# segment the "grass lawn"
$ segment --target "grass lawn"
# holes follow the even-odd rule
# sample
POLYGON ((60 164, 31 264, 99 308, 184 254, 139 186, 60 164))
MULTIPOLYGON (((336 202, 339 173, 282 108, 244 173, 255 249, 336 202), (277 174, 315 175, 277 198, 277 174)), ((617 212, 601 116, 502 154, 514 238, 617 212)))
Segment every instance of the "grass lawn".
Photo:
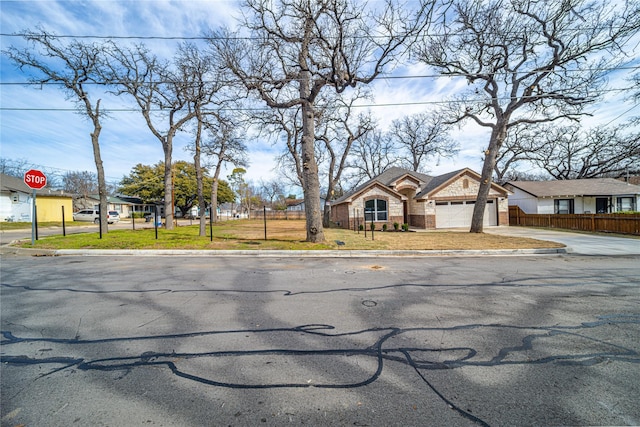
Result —
MULTIPOLYGON (((368 230, 366 238, 363 231, 357 233, 351 230, 337 229, 325 229, 325 242, 317 244, 306 242, 305 222, 292 220, 276 220, 267 222, 267 240, 264 240, 264 223, 259 220, 236 220, 217 223, 213 227, 213 241, 210 240, 208 225, 206 237, 198 236, 198 226, 181 226, 172 230, 158 229, 158 240, 153 228, 130 230, 113 230, 99 239, 99 233, 87 233, 64 236, 45 237, 35 242, 35 248, 50 249, 200 249, 223 250, 324 250, 328 249, 349 250, 464 250, 557 248, 564 246, 557 243, 526 238, 510 237, 491 234, 474 234, 466 232, 440 231, 418 232, 389 232, 375 231, 373 241, 368 230)), ((30 241, 20 244, 26 248, 31 247, 30 241)))

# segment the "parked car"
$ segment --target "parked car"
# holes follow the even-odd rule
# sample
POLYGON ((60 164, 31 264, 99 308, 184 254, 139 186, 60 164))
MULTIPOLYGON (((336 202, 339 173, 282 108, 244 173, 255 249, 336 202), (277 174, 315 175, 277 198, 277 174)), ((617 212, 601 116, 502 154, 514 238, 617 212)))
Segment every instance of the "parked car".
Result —
MULTIPOLYGON (((86 221, 93 222, 97 224, 99 223, 99 210, 93 209, 87 209, 79 211, 73 214, 73 221, 86 221)), ((118 223, 120 218, 118 211, 108 211, 107 220, 109 224, 118 223)))

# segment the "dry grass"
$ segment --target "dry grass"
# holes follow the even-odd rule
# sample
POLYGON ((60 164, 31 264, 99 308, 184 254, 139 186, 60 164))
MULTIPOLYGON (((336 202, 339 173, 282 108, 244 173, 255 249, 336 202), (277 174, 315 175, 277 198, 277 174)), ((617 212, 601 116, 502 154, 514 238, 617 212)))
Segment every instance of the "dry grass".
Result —
MULTIPOLYGON (((372 234, 369 230, 365 235, 364 231, 357 232, 341 229, 325 229, 325 235, 326 243, 334 249, 425 250, 458 250, 507 249, 523 249, 552 248, 565 247, 559 243, 526 238, 503 236, 492 234, 477 234, 466 231, 432 231, 410 232, 389 232, 376 231, 372 234), (338 241, 345 245, 338 245, 338 241)), ((268 223, 268 238, 279 239, 288 239, 293 238, 302 240, 306 239, 305 225, 303 221, 276 221, 268 223), (292 227, 292 223, 296 224, 296 228, 292 227)), ((243 231, 248 238, 251 232, 254 239, 260 230, 264 239, 264 229, 257 230, 255 224, 251 225, 247 224, 243 231)))
MULTIPOLYGON (((198 236, 198 226, 183 226, 171 231, 160 229, 156 241, 154 229, 123 230, 111 231, 100 240, 97 233, 76 234, 65 237, 59 236, 42 239, 36 242, 36 247, 51 249, 81 249, 85 248, 106 249, 200 249, 223 250, 430 250, 467 250, 557 248, 564 246, 558 243, 525 238, 503 236, 492 234, 476 234, 460 231, 396 232, 375 231, 372 237, 370 230, 367 233, 341 229, 325 229, 325 242, 315 244, 306 242, 305 222, 293 220, 275 220, 267 222, 267 239, 265 240, 264 222, 257 220, 234 220, 218 223, 213 226, 213 241, 208 237, 198 236)), ((26 242, 23 246, 30 247, 30 242, 26 242)))

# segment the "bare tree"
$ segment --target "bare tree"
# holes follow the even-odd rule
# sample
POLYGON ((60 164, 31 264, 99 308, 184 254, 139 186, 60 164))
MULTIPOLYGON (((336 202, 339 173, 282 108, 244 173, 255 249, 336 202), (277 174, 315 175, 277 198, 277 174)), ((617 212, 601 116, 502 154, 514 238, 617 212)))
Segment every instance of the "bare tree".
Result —
POLYGON ((264 115, 260 116, 261 122, 264 126, 265 131, 275 135, 278 141, 284 142, 285 146, 284 152, 277 159, 277 167, 280 175, 286 182, 304 189, 304 180, 301 149, 302 135, 303 133, 301 115, 302 112, 300 108, 293 108, 291 109, 275 109, 264 115))
POLYGON ((265 200, 269 202, 269 205, 273 210, 274 206, 274 200, 284 199, 284 187, 280 180, 276 179, 266 180, 260 180, 259 185, 260 192, 265 200))
MULTIPOLYGON (((339 96, 332 97, 325 102, 323 107, 317 114, 318 118, 316 139, 319 143, 317 146, 320 172, 326 180, 326 197, 327 201, 334 199, 348 161, 352 146, 359 141, 364 139, 376 126, 370 114, 354 114, 354 103, 363 97, 357 90, 349 100, 339 96)), ((330 227, 331 205, 327 202, 324 207, 323 226, 330 227)))
POLYGON ((583 131, 578 125, 571 126, 555 127, 547 126, 540 129, 535 138, 541 148, 530 155, 532 162, 549 173, 554 179, 578 179, 608 176, 619 176, 629 169, 637 168, 640 163, 640 134, 625 132, 626 124, 614 128, 598 127, 583 131))
POLYGON ((36 168, 36 166, 26 159, 16 159, 0 158, 0 173, 2 174, 20 178, 23 178, 24 174, 30 169, 36 168))
POLYGON ((239 135, 244 133, 242 126, 238 124, 238 119, 228 115, 219 114, 217 115, 208 115, 204 124, 206 132, 206 136, 202 143, 202 152, 208 158, 213 170, 213 178, 210 213, 212 215, 213 221, 217 221, 217 208, 218 192, 220 181, 220 175, 225 164, 232 164, 236 168, 243 168, 247 166, 247 148, 244 140, 239 135))
POLYGON ((301 108, 302 126, 301 150, 304 197, 305 201, 307 242, 324 242, 318 170, 315 154, 315 129, 316 101, 323 88, 331 87, 339 93, 357 85, 370 83, 401 53, 402 49, 430 20, 424 15, 431 11, 426 5, 418 11, 419 19, 415 19, 408 7, 389 0, 379 12, 363 10, 362 5, 346 0, 245 0, 246 11, 242 24, 249 32, 250 40, 238 34, 222 31, 211 34, 210 43, 230 72, 243 83, 246 89, 258 95, 269 107, 278 109, 301 108))
POLYGON ((584 107, 597 99, 605 74, 616 65, 615 55, 623 49, 627 41, 636 34, 640 26, 640 14, 637 0, 622 1, 614 3, 577 0, 550 2, 511 0, 488 2, 481 0, 454 0, 452 9, 440 19, 435 33, 442 36, 432 38, 415 50, 421 61, 438 69, 442 74, 465 77, 472 88, 452 105, 455 124, 471 118, 478 125, 491 129, 491 136, 486 150, 481 181, 470 232, 482 232, 483 215, 492 180, 497 155, 510 129, 525 123, 532 124, 552 121, 560 118, 577 119, 584 111, 584 107))
POLYGON ((505 172, 501 179, 497 182, 502 185, 510 181, 547 181, 550 179, 549 175, 544 172, 529 171, 525 171, 510 169, 505 172))
POLYGON ((495 181, 499 183, 503 183, 509 180, 514 180, 514 177, 520 177, 524 174, 515 170, 518 165, 529 162, 533 157, 535 153, 543 148, 543 143, 537 139, 539 132, 538 126, 523 126, 511 128, 504 141, 498 153, 494 167, 495 177, 495 181))
POLYGON ((202 87, 205 81, 203 77, 208 71, 198 67, 207 67, 210 61, 199 58, 185 64, 180 63, 182 58, 193 53, 196 48, 191 45, 184 45, 183 52, 176 57, 176 68, 169 63, 160 60, 143 45, 138 45, 131 48, 121 48, 114 45, 111 51, 111 60, 108 78, 116 84, 116 95, 127 94, 135 100, 150 131, 160 142, 163 148, 165 169, 164 178, 164 204, 167 229, 173 229, 173 222, 175 205, 173 199, 172 164, 173 140, 178 131, 197 116, 204 106, 209 104, 217 91, 202 87))
MULTIPOLYGON (((325 94, 318 101, 316 106, 315 139, 315 156, 318 166, 318 174, 320 182, 324 180, 326 184, 322 189, 328 200, 334 198, 348 164, 349 155, 354 144, 365 137, 375 126, 370 114, 355 114, 354 103, 364 97, 360 90, 355 90, 348 99, 344 94, 325 94)), ((278 157, 278 164, 281 175, 293 184, 304 188, 304 181, 301 145, 303 129, 301 117, 301 108, 285 110, 276 110, 261 116, 261 121, 265 126, 266 132, 280 136, 279 140, 285 143, 284 153, 278 157)), ((325 203, 323 218, 323 227, 328 227, 330 223, 331 206, 325 203)))
POLYGON ((393 121, 389 135, 394 140, 402 155, 401 160, 404 164, 408 165, 410 169, 416 172, 428 172, 426 161, 432 157, 449 158, 456 156, 459 151, 459 144, 448 136, 449 126, 441 114, 433 113, 421 113, 399 119, 393 121))
POLYGON ((88 171, 74 171, 65 173, 62 178, 63 191, 86 198, 98 192, 98 182, 96 174, 88 171))
MULTIPOLYGON (((204 175, 201 164, 203 129, 210 120, 218 116, 219 112, 206 110, 214 103, 223 103, 223 99, 216 99, 223 89, 224 85, 219 79, 213 58, 203 53, 193 43, 184 43, 180 45, 174 62, 177 70, 177 75, 180 80, 186 83, 182 90, 187 101, 187 112, 194 112, 195 126, 195 131, 193 148, 196 179, 196 197, 200 213, 199 220, 199 236, 206 236, 206 218, 204 214, 206 210, 206 204, 204 190, 204 175)), ((213 196, 217 196, 217 178, 214 184, 213 196)))
POLYGON ((354 188, 364 181, 374 178, 393 166, 397 166, 400 162, 395 144, 390 140, 389 135, 378 130, 367 133, 363 139, 356 142, 351 151, 351 157, 347 166, 349 173, 345 180, 350 188, 354 188))
MULTIPOLYGON (((101 99, 92 98, 88 88, 96 88, 95 84, 104 84, 99 72, 104 63, 104 57, 106 45, 102 43, 87 43, 76 40, 72 40, 67 43, 63 42, 56 36, 39 27, 38 31, 25 31, 22 35, 30 44, 29 48, 20 49, 13 46, 3 52, 22 70, 27 69, 36 73, 29 78, 31 82, 42 84, 54 83, 59 84, 66 94, 77 106, 79 112, 90 120, 93 128, 90 134, 97 174, 100 212, 106 213, 108 209, 107 200, 107 188, 103 164, 100 150, 99 139, 102 128, 101 120, 104 115, 101 109, 101 99)), ((107 215, 100 215, 100 226, 103 232, 108 232, 107 215)))

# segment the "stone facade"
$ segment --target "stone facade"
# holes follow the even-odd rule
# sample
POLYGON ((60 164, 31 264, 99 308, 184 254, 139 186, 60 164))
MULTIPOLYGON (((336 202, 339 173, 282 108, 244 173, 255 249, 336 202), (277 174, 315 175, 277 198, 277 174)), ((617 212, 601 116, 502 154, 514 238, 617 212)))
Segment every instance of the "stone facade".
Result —
MULTIPOLYGON (((432 229, 438 227, 436 220, 436 202, 453 203, 468 206, 477 198, 480 176, 469 169, 465 169, 438 177, 431 177, 397 168, 391 175, 386 177, 385 185, 375 179, 366 184, 357 192, 346 196, 335 204, 332 210, 332 221, 344 228, 355 228, 364 222, 364 207, 368 200, 378 199, 387 201, 387 221, 376 221, 376 229, 380 229, 385 223, 388 229, 392 229, 395 222, 399 224, 407 223, 413 228, 432 229)), ((508 225, 508 191, 495 184, 490 190, 489 199, 497 202, 497 214, 494 219, 498 225, 508 225)), ((465 218, 464 215, 456 218, 465 218)))

